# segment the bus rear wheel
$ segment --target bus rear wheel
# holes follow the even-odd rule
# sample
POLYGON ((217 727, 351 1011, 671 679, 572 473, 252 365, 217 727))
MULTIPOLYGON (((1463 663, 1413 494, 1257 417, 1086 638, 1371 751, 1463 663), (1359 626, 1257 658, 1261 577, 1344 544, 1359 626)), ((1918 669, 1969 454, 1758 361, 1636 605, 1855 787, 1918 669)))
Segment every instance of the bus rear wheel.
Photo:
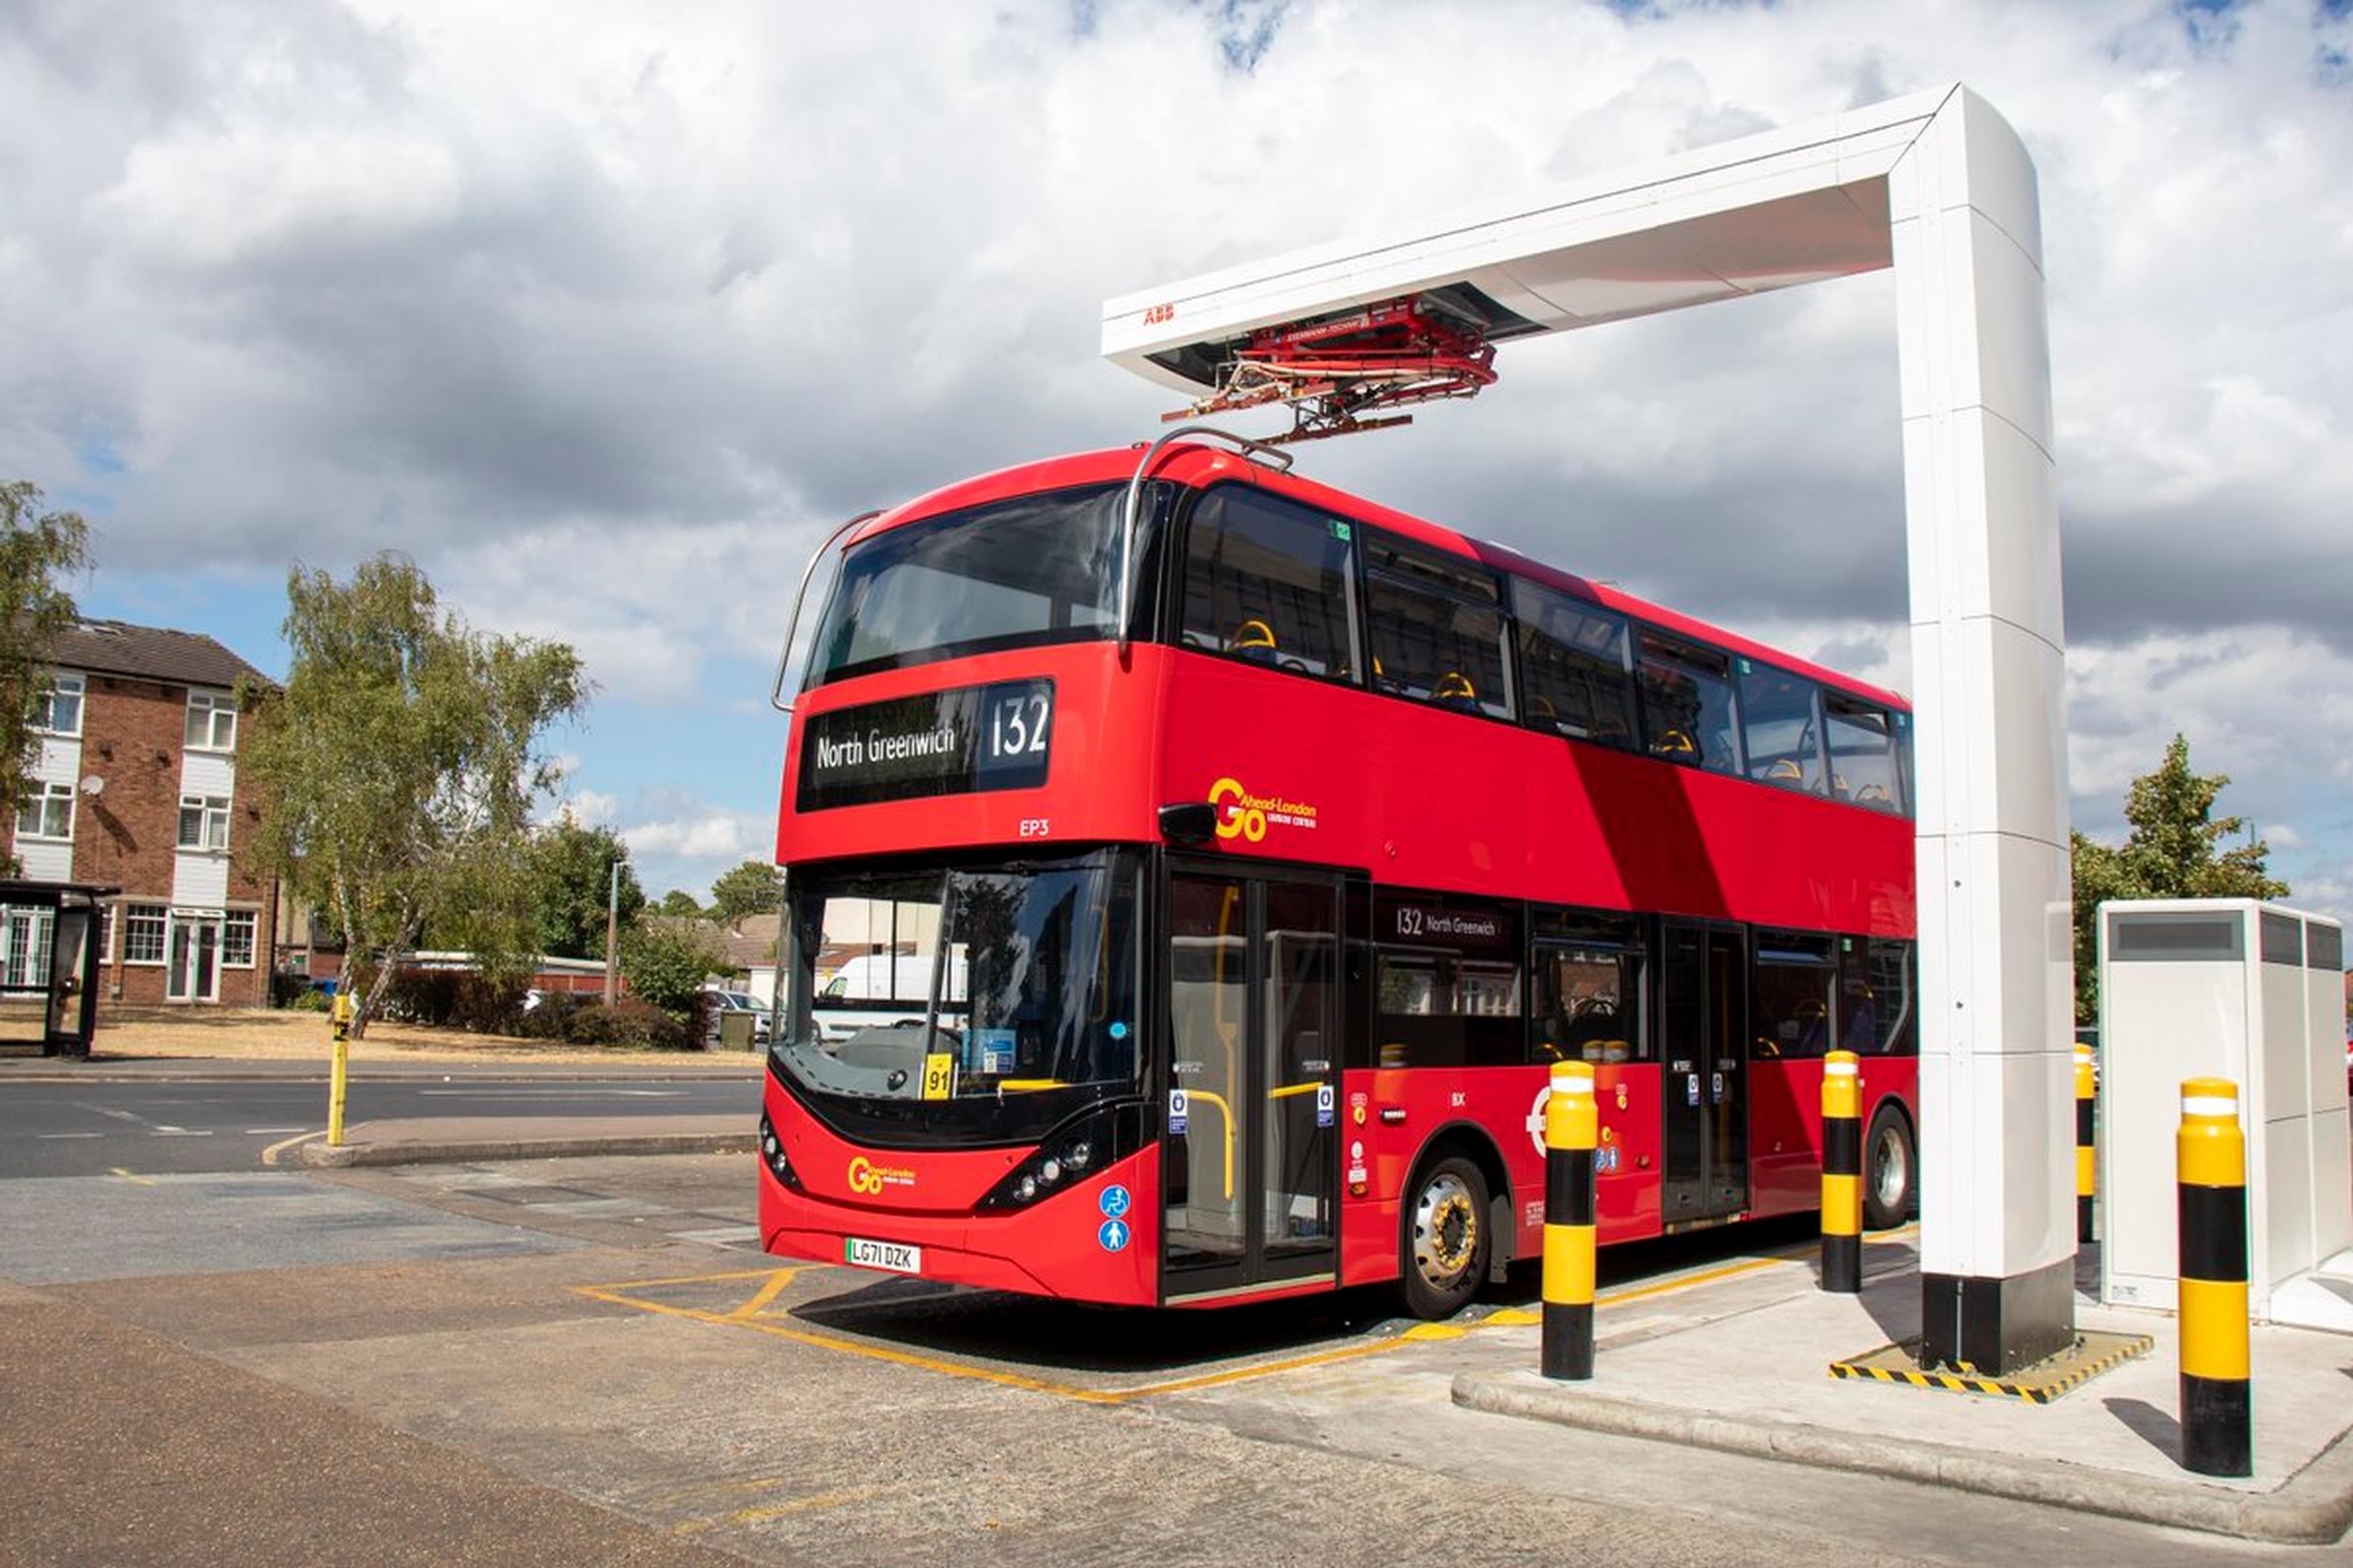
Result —
POLYGON ((1917 1163, 1912 1135, 1903 1115, 1892 1105, 1883 1105, 1873 1118, 1864 1144, 1864 1224, 1868 1230, 1886 1230, 1901 1224, 1908 1217, 1916 1195, 1917 1163))
POLYGON ((1451 1316, 1471 1300, 1485 1273, 1490 1243, 1487 1221, 1488 1191, 1478 1165, 1460 1155, 1451 1155, 1426 1166, 1410 1188, 1402 1225, 1402 1291, 1408 1311, 1416 1318, 1435 1320, 1451 1316))

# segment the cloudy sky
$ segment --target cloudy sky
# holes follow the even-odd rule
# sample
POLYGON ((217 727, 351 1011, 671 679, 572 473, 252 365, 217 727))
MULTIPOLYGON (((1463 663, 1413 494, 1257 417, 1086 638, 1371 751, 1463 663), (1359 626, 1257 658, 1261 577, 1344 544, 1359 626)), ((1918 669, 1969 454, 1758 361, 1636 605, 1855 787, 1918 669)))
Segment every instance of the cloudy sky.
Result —
MULTIPOLYGON (((2025 139, 2042 176, 2067 579, 2072 778, 2077 825, 2120 838, 2122 789, 2180 729, 2306 903, 2353 914, 2353 0, 2232 4, 1532 3, 1031 0, 923 5, 521 3, 0 0, 0 478, 29 478, 95 525, 87 611, 209 632, 275 674, 288 562, 336 569, 386 547, 408 551, 478 625, 572 641, 601 687, 590 714, 556 739, 581 813, 624 831, 650 888, 689 887, 771 845, 784 728, 764 701, 784 609, 809 550, 835 520, 976 471, 1149 435, 1169 398, 1097 357, 1105 297, 1960 79, 1995 104, 2025 139)), ((1906 685, 1892 287, 1885 274, 1504 349, 1498 387, 1396 431, 1306 448, 1303 470, 1899 687, 1906 685)))

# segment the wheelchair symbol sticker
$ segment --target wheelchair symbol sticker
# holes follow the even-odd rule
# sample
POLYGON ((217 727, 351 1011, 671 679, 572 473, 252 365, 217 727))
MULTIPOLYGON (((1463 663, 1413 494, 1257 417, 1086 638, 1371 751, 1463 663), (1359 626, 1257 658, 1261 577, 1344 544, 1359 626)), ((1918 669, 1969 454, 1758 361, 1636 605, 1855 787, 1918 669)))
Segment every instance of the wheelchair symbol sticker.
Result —
POLYGON ((1115 1184, 1105 1188, 1099 1196, 1098 1203, 1100 1211, 1107 1219, 1118 1220, 1130 1210, 1132 1202, 1131 1194, 1124 1186, 1115 1184))

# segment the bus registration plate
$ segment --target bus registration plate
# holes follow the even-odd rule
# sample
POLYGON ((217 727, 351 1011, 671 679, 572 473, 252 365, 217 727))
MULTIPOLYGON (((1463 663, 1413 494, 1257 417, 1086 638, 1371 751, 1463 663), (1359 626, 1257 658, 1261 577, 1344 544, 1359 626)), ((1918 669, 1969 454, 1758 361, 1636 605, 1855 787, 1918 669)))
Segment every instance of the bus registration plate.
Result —
POLYGON ((846 1238, 845 1262, 851 1265, 912 1274, 920 1274, 920 1249, 917 1246, 856 1238, 846 1238))

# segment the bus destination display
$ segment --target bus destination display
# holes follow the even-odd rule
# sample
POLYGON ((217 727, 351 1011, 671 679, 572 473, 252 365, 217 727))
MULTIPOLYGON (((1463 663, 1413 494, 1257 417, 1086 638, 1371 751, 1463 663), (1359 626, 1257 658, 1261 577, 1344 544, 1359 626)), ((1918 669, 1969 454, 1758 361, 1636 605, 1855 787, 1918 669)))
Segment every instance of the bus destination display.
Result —
POLYGON ((919 797, 1041 786, 1046 781, 1055 697, 1054 682, 1041 678, 930 693, 814 716, 805 724, 797 806, 803 811, 919 797))

